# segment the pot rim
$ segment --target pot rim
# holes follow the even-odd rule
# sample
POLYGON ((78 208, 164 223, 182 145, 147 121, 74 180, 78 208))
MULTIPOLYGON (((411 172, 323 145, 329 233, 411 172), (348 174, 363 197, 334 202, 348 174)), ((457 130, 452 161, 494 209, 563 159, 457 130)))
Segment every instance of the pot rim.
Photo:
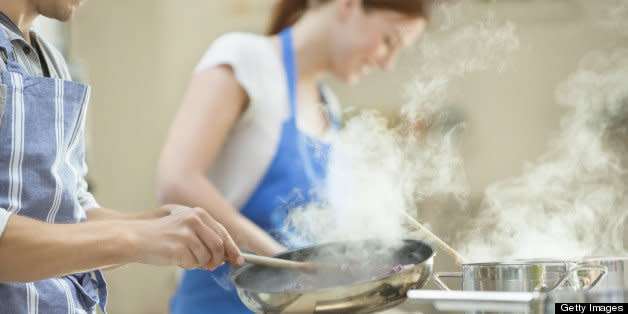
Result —
POLYGON ((462 266, 477 267, 490 266, 494 267, 501 266, 507 267, 512 266, 552 266, 563 265, 567 266, 578 263, 576 261, 570 260, 563 260, 555 259, 557 260, 545 259, 532 259, 528 260, 519 260, 505 261, 487 262, 483 262, 467 263, 460 265, 462 266))
POLYGON ((601 262, 605 262, 628 261, 628 256, 602 256, 594 257, 596 256, 592 256, 590 257, 585 257, 581 260, 584 262, 594 262, 598 261, 601 262))

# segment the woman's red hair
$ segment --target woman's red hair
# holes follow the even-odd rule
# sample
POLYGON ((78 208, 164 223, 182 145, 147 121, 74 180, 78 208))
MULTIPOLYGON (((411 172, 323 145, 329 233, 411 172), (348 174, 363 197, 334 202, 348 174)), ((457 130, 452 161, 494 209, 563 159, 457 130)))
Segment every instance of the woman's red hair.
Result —
MULTIPOLYGON (((273 11, 271 21, 268 28, 268 34, 273 35, 277 34, 286 28, 295 24, 308 9, 308 0, 278 0, 273 11)), ((427 20, 429 15, 429 0, 361 0, 365 9, 377 9, 392 10, 412 18, 423 18, 427 20)), ((328 2, 333 0, 317 0, 320 2, 328 2)))

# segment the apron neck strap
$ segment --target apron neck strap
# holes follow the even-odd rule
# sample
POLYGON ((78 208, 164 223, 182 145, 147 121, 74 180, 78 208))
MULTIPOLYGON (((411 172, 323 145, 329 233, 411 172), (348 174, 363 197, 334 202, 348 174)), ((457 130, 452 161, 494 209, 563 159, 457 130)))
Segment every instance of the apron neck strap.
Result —
POLYGON ((12 53, 13 49, 11 44, 6 33, 6 29, 0 28, 0 48, 6 52, 7 54, 7 58, 12 59, 13 59, 12 53))
MULTIPOLYGON (((297 92, 298 72, 292 34, 292 26, 282 31, 279 35, 281 43, 281 47, 283 63, 286 74, 287 83, 291 117, 296 122, 297 110, 297 92)), ((333 114, 329 111, 328 116, 332 126, 336 129, 340 129, 340 123, 333 114)), ((319 84, 318 89, 322 99, 327 107, 329 104, 325 98, 325 95, 323 89, 322 84, 319 84)))
POLYGON ((21 73, 25 73, 25 71, 19 64, 15 59, 13 51, 13 47, 4 29, 0 28, 0 48, 5 54, 7 59, 6 63, 8 71, 21 73))
POLYGON ((286 76, 291 115, 289 123, 293 124, 294 130, 297 134, 297 149, 303 161, 303 164, 306 175, 311 182, 315 185, 321 185, 322 179, 315 171, 311 157, 306 146, 306 138, 297 129, 297 86, 298 76, 297 67, 292 38, 292 29, 291 27, 284 30, 279 34, 281 43, 282 57, 286 74, 286 76))
POLYGON ((297 66, 292 37, 292 28, 290 27, 281 32, 279 35, 281 43, 281 47, 283 63, 286 74, 287 83, 291 117, 295 119, 297 111, 297 87, 298 75, 297 66))

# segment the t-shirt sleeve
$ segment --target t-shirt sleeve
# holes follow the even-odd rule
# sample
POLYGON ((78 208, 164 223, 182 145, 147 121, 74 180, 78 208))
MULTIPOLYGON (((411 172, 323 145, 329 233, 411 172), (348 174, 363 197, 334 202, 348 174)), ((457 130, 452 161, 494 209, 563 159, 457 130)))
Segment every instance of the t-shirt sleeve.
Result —
POLYGON ((10 212, 4 209, 0 208, 0 237, 2 237, 2 235, 5 229, 11 214, 10 212))
POLYGON ((231 67, 237 81, 247 94, 250 101, 245 111, 240 118, 240 123, 251 120, 253 112, 257 109, 252 106, 256 103, 255 99, 261 94, 261 83, 258 73, 258 67, 256 67, 260 61, 254 53, 255 47, 254 39, 245 34, 237 33, 230 33, 220 37, 214 42, 203 56, 193 72, 196 74, 217 66, 226 65, 231 67))

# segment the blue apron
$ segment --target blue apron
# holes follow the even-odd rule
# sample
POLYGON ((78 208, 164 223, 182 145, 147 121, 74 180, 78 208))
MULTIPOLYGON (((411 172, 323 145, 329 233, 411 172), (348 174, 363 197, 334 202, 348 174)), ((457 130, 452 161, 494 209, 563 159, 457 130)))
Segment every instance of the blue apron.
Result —
MULTIPOLYGON (((280 33, 284 66, 286 73, 290 105, 290 116, 283 124, 279 146, 271 164, 257 188, 241 210, 241 213, 282 243, 304 244, 283 225, 290 209, 319 200, 319 194, 322 190, 328 162, 329 145, 306 135, 297 128, 297 71, 292 39, 291 29, 289 28, 280 33)), ((171 311, 175 314, 216 313, 252 313, 243 305, 230 281, 231 272, 226 264, 211 272, 199 270, 185 271, 178 289, 172 300, 171 311)), ((330 115, 330 122, 334 128, 339 128, 339 122, 330 115)))
MULTIPOLYGON (((84 160, 84 150, 83 135, 86 107, 89 97, 89 87, 80 83, 50 78, 29 76, 15 59, 12 46, 4 33, 0 30, 0 47, 7 56, 7 70, 1 73, 2 84, 7 88, 5 108, 0 125, 0 207, 12 213, 50 223, 63 224, 78 223, 87 219, 85 212, 78 202, 77 189, 81 180, 79 168, 84 160)), ((103 310, 106 302, 106 286, 101 271, 95 271, 24 284, 0 282, 0 313, 95 313, 98 303, 103 310)))

